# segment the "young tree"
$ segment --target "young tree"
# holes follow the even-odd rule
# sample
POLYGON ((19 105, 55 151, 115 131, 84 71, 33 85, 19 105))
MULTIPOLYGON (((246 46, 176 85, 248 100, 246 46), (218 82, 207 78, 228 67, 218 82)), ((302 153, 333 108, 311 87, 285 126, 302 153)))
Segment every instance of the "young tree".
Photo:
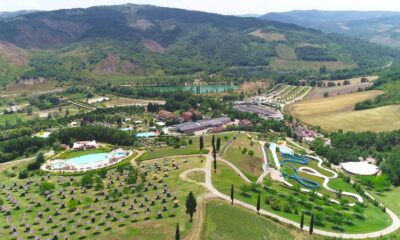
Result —
POLYGON ((304 212, 303 210, 301 217, 300 226, 301 230, 303 230, 304 224, 304 212))
POLYGON ((200 151, 203 150, 204 146, 204 141, 203 136, 200 136, 199 143, 200 151))
POLYGON ((311 235, 313 233, 314 221, 314 213, 312 213, 310 222, 310 226, 309 231, 311 235))
POLYGON ((196 198, 195 198, 193 193, 191 192, 190 192, 186 200, 186 211, 188 215, 189 213, 190 219, 191 222, 193 219, 193 215, 196 211, 197 203, 196 198))
POLYGON ((221 141, 220 137, 217 138, 216 147, 217 151, 220 151, 221 141))
POLYGON ((257 199, 257 213, 258 215, 261 207, 260 203, 261 205, 261 199, 260 192, 257 199))
POLYGON ((180 234, 179 227, 179 223, 177 223, 176 227, 175 240, 180 240, 180 234))
POLYGON ((231 202, 232 206, 234 202, 234 187, 235 186, 231 185, 231 202))

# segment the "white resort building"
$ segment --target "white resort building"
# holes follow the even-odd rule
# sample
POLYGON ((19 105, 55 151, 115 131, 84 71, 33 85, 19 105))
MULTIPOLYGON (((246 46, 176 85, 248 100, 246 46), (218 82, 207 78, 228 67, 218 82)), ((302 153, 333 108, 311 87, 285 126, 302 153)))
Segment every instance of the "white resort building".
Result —
POLYGON ((95 140, 91 141, 83 141, 75 142, 73 146, 73 150, 82 150, 93 149, 97 149, 99 147, 99 143, 98 145, 95 140))

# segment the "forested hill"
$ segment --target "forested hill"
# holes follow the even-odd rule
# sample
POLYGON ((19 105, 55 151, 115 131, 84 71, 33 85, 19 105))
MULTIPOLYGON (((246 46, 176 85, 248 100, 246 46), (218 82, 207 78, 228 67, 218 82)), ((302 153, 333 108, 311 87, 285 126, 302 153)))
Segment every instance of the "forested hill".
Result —
MULTIPOLYGON (((106 74, 147 75, 161 72, 167 75, 187 75, 199 72, 214 73, 234 68, 242 69, 260 67, 276 70, 307 69, 318 70, 320 66, 327 65, 329 71, 350 68, 366 68, 386 65, 396 53, 369 43, 335 34, 329 34, 288 24, 254 18, 226 16, 201 12, 141 5, 123 5, 28 13, 0 20, 0 42, 11 43, 27 51, 28 64, 24 71, 7 71, 6 73, 18 72, 20 76, 7 79, 42 77, 59 80, 80 79, 106 74)), ((0 65, 4 58, 0 47, 0 65)))
POLYGON ((400 48, 400 12, 370 11, 365 12, 359 11, 329 11, 308 10, 304 11, 296 11, 276 13, 269 13, 259 18, 296 24, 300 26, 308 27, 320 30, 326 32, 331 32, 338 33, 361 38, 371 42, 386 46, 400 48))

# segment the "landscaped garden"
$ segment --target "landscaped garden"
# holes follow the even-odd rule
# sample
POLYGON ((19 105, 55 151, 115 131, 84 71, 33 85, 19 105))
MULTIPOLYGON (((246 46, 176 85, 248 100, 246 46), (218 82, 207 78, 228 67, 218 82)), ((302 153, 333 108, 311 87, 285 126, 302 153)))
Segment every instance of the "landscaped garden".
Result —
POLYGON ((128 161, 112 169, 104 169, 88 172, 83 175, 76 176, 44 175, 40 172, 25 179, 19 179, 13 172, 17 173, 25 169, 28 163, 16 165, 10 164, 0 171, 0 201, 2 209, 0 228, 0 239, 34 239, 35 237, 55 239, 92 239, 115 239, 140 237, 146 239, 171 239, 174 235, 176 223, 180 223, 182 236, 186 235, 191 228, 191 224, 185 212, 184 201, 188 192, 192 191, 196 194, 202 193, 203 189, 195 184, 180 184, 179 174, 185 170, 201 166, 201 157, 167 159, 160 161, 143 162, 135 169, 128 161))
POLYGON ((301 215, 304 210, 305 214, 305 223, 309 223, 311 213, 314 213, 315 219, 315 225, 320 229, 338 232, 355 233, 360 233, 371 232, 383 229, 391 224, 391 220, 387 214, 383 213, 381 209, 366 201, 362 204, 357 204, 353 207, 340 204, 333 203, 326 197, 320 197, 313 192, 307 193, 301 192, 297 186, 291 188, 280 183, 266 179, 263 184, 248 184, 239 177, 236 172, 227 165, 220 163, 218 166, 217 172, 213 177, 213 185, 222 193, 230 196, 231 186, 234 185, 236 194, 234 198, 256 206, 259 193, 262 200, 260 204, 261 208, 297 222, 300 222, 301 215))

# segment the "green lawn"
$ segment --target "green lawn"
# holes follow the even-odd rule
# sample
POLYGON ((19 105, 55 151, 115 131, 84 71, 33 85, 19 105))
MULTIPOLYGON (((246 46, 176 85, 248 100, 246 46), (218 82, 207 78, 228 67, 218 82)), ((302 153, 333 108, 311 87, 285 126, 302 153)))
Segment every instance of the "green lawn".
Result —
POLYGON ((252 181, 256 181, 259 176, 263 173, 262 167, 264 163, 264 160, 261 145, 258 143, 250 140, 246 134, 241 134, 232 143, 226 150, 224 154, 224 159, 231 162, 236 166, 252 181), (251 150, 254 154, 252 157, 249 153, 251 150), (247 152, 243 153, 243 149, 247 148, 247 152))
POLYGON ((295 239, 286 228, 271 220, 257 215, 255 213, 239 207, 232 206, 228 204, 217 201, 214 201, 207 203, 206 212, 206 219, 203 231, 203 240, 232 240, 253 239, 284 240, 295 239))
MULTIPOLYGON (((300 215, 293 210, 297 208, 299 213, 303 209, 308 209, 298 201, 304 197, 309 204, 316 205, 326 208, 332 208, 334 212, 339 212, 342 214, 351 214, 351 208, 347 210, 336 204, 325 202, 319 199, 311 200, 309 194, 297 193, 285 187, 279 183, 274 182, 272 188, 278 192, 271 194, 270 192, 260 188, 259 189, 262 201, 261 208, 270 211, 294 221, 300 221, 300 215), (270 204, 265 204, 264 199, 268 196, 273 196, 281 206, 281 210, 273 210, 270 204), (283 210, 283 205, 281 205, 287 203, 293 203, 296 205, 291 208, 289 212, 283 210), (286 196, 282 196, 276 193, 282 193, 286 196)), ((380 209, 375 207, 368 203, 366 203, 366 207, 363 214, 365 218, 361 220, 353 217, 350 222, 345 223, 341 226, 342 230, 338 230, 332 223, 325 219, 319 224, 318 228, 325 230, 338 232, 343 231, 347 233, 362 233, 371 232, 383 229, 391 224, 391 221, 388 215, 383 213, 380 209)), ((213 184, 219 191, 229 196, 232 183, 235 187, 235 198, 255 206, 256 205, 258 193, 251 191, 247 192, 247 196, 243 195, 241 192, 240 186, 247 184, 233 170, 221 162, 218 166, 217 174, 213 174, 213 184)), ((305 219, 306 224, 311 220, 307 215, 305 219)))
POLYGON ((26 121, 27 119, 26 114, 22 113, 16 113, 12 114, 4 114, 0 115, 0 125, 5 125, 7 121, 11 124, 15 124, 17 120, 17 118, 21 119, 21 121, 26 121))
POLYGON ((381 194, 375 193, 373 193, 374 196, 378 198, 381 202, 395 213, 400 217, 400 187, 394 187, 389 191, 387 191, 381 194))
MULTIPOLYGON (((147 152, 142 155, 139 160, 141 161, 171 156, 186 155, 191 155, 198 154, 207 153, 206 149, 210 148, 212 146, 211 142, 212 136, 211 134, 204 136, 204 150, 200 152, 199 145, 199 137, 197 136, 186 138, 187 145, 180 148, 168 147, 158 148, 152 149, 148 149, 147 152), (190 138, 192 140, 192 144, 188 144, 190 138)), ((215 142, 218 137, 221 139, 221 148, 234 136, 234 132, 229 132, 225 133, 215 134, 215 142)))

